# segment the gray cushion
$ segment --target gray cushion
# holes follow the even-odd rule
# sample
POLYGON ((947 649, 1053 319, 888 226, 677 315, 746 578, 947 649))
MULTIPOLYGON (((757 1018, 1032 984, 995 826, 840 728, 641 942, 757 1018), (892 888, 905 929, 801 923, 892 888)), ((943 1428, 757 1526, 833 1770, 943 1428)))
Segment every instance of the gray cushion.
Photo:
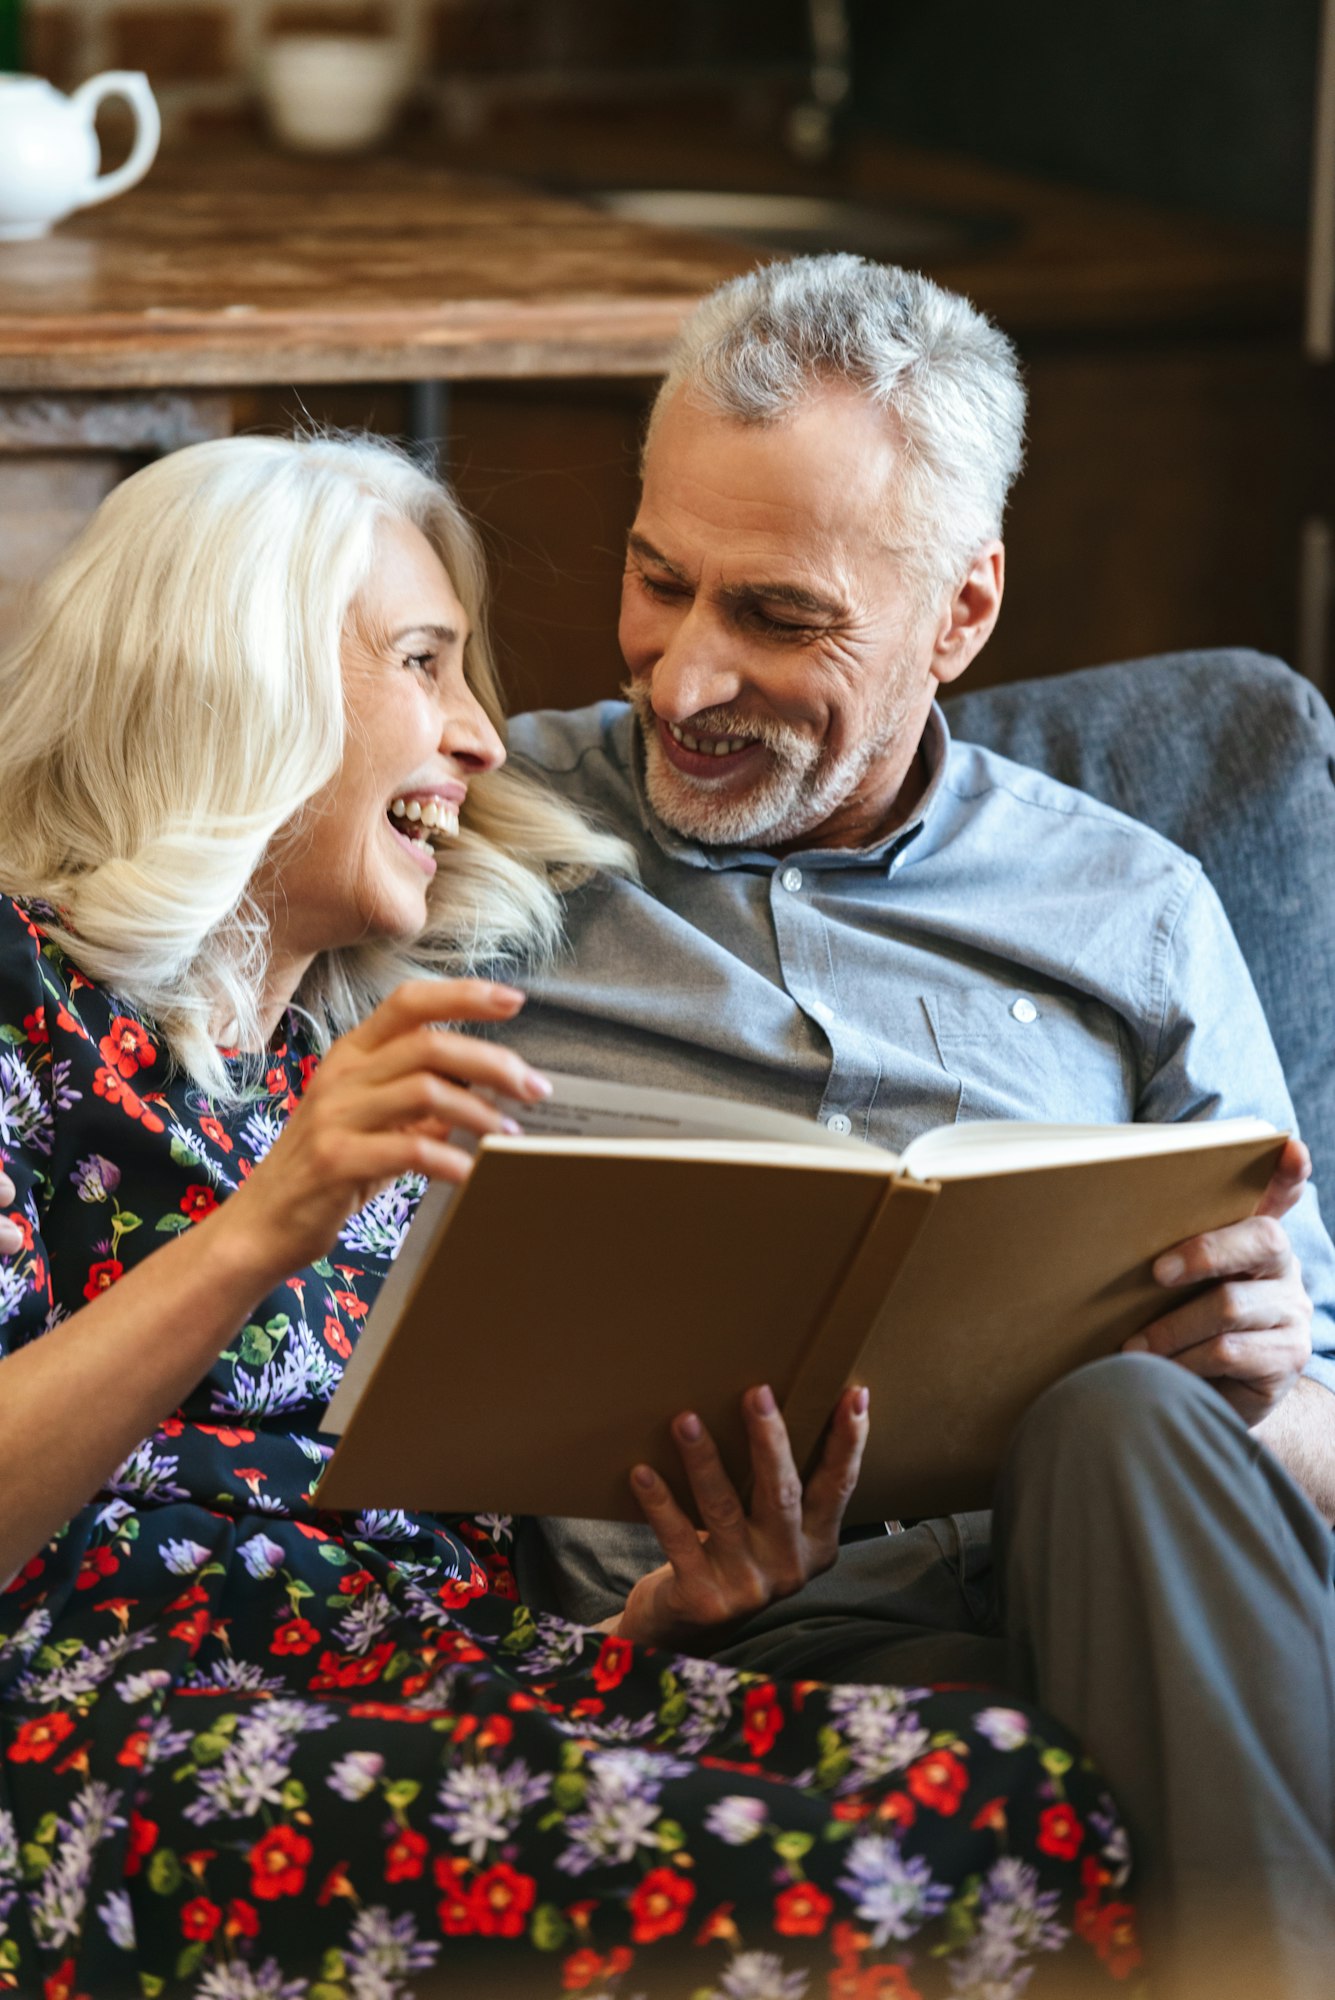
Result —
POLYGON ((1277 660, 1243 650, 1175 654, 962 694, 945 703, 952 732, 1054 775, 1148 824, 1201 859, 1227 910, 1264 1005, 1327 1202, 1335 1185, 1335 718, 1315 688, 1277 660))

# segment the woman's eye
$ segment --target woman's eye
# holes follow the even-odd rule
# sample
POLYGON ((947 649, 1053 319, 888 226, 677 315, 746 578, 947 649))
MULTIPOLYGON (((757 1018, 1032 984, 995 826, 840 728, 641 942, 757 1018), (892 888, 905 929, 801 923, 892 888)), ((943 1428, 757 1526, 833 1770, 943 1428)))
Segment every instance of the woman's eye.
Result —
POLYGON ((405 664, 417 671, 430 673, 434 671, 436 657, 435 653, 422 653, 405 656, 405 664))

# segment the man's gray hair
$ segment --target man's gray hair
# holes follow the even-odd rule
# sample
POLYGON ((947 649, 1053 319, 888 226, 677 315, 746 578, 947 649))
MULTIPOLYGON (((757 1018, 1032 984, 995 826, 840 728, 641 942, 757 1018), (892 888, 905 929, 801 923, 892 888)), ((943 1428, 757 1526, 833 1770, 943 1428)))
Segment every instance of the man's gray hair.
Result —
POLYGON ((649 421, 646 451, 664 406, 679 389, 744 424, 779 423, 823 384, 848 382, 891 416, 905 446, 902 473, 890 507, 894 533, 931 589, 962 578, 979 546, 1000 534, 1007 496, 1022 463, 1025 395, 1016 354, 1008 338, 966 300, 916 273, 841 253, 774 263, 724 284, 705 298, 682 328, 649 421))

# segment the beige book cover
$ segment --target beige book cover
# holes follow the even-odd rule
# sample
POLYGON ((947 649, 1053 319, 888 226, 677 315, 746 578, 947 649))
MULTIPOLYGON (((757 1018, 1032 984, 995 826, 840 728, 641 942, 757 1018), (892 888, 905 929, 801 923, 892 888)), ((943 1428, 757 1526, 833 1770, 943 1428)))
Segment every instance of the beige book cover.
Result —
POLYGON ((849 1522, 949 1512, 987 1504, 1009 1432, 1036 1394, 1071 1368, 1115 1348, 1169 1303, 1149 1275, 1150 1261, 1173 1242, 1254 1212, 1284 1140, 1258 1121, 1102 1128, 956 1127, 918 1140, 902 1159, 748 1107, 562 1078, 544 1131, 484 1142, 465 1187, 429 1193, 322 1426, 341 1438, 317 1495, 319 1505, 638 1519, 628 1471, 647 1459, 688 1499, 668 1426, 674 1413, 693 1408, 709 1426, 742 1490, 749 1482, 739 1397, 750 1384, 769 1382, 786 1414, 799 1464, 809 1464, 844 1383, 872 1387, 872 1436, 849 1522))

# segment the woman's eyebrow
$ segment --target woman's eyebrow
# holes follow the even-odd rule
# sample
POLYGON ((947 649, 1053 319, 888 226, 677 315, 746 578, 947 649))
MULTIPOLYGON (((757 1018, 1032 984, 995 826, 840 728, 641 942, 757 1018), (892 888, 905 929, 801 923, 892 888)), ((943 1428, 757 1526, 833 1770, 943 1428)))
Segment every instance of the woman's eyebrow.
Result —
POLYGON ((458 629, 452 626, 419 623, 405 627, 391 635, 390 645, 398 645, 408 638, 419 635, 431 638, 443 644, 451 644, 460 640, 461 635, 458 629))

